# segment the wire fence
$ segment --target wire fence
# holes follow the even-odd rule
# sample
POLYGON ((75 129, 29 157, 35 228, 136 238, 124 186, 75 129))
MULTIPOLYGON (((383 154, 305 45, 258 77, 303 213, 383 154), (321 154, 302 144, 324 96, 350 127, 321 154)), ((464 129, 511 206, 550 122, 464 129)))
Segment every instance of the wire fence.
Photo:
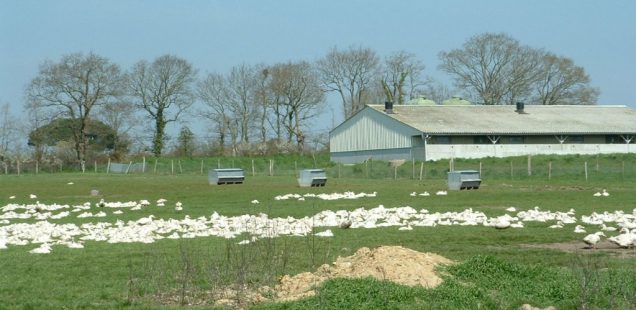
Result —
POLYGON ((0 174, 10 175, 49 174, 71 172, 102 174, 127 174, 134 175, 145 174, 168 175, 207 175, 210 169, 225 168, 239 168, 244 170, 245 176, 298 176, 301 169, 324 169, 329 177, 334 178, 401 179, 426 180, 446 179, 448 171, 467 170, 479 171, 482 179, 542 179, 546 180, 557 179, 587 180, 602 179, 636 179, 636 154, 620 154, 616 155, 582 156, 532 156, 507 158, 461 159, 440 160, 432 162, 412 161, 378 161, 370 160, 357 164, 339 164, 329 161, 328 155, 310 156, 246 157, 188 158, 148 158, 142 157, 126 162, 100 162, 86 163, 83 167, 79 165, 67 165, 57 162, 40 163, 32 160, 0 162, 0 174))

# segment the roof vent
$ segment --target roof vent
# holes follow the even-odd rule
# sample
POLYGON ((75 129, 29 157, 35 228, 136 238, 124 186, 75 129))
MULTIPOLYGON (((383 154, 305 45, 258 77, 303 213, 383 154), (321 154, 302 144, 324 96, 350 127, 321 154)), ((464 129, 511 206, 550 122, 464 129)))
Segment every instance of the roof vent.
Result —
POLYGON ((516 112, 520 114, 526 114, 524 110, 524 103, 522 102, 516 102, 516 108, 515 112, 516 112))
POLYGON ((393 102, 389 101, 385 101, 385 113, 389 114, 393 114, 393 102))

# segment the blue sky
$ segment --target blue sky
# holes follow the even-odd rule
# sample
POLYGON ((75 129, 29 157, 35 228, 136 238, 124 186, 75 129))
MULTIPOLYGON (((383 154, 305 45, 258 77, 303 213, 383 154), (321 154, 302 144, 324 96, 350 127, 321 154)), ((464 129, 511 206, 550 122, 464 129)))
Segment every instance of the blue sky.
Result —
MULTIPOLYGON (((601 89, 599 104, 625 104, 636 108, 634 73, 636 69, 636 19, 631 16, 636 10, 636 1, 627 0, 607 1, 536 0, 498 1, 387 1, 333 0, 311 1, 291 0, 213 1, 121 0, 100 1, 80 0, 37 1, 33 0, 0 0, 0 103, 10 102, 14 114, 22 114, 24 88, 37 74, 39 65, 46 59, 57 61, 63 55, 76 52, 94 52, 111 60, 126 69, 139 60, 151 60, 168 52, 186 59, 199 69, 200 76, 210 72, 225 73, 233 66, 243 63, 252 64, 305 60, 313 61, 323 56, 333 47, 345 48, 356 45, 373 48, 381 57, 400 50, 414 53, 426 66, 425 75, 444 81, 449 78, 437 69, 439 52, 460 47, 471 36, 486 32, 505 32, 526 45, 547 50, 573 59, 577 65, 583 66, 591 77, 593 86, 601 89)), ((315 120, 316 128, 326 129, 342 121, 338 99, 329 98, 331 109, 326 109, 323 116, 315 120)))

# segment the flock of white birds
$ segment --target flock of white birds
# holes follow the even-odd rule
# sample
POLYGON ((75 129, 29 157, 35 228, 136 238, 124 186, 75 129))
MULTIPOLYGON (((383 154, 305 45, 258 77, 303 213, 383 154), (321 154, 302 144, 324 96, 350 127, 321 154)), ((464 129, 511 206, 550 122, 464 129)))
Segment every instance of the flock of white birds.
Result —
MULTIPOLYGON (((400 230, 411 230, 415 227, 458 226, 475 226, 480 225, 499 229, 523 228, 526 222, 543 222, 550 223, 549 229, 562 229, 572 225, 575 233, 587 234, 583 239, 592 249, 606 233, 615 232, 619 233, 607 239, 622 248, 636 247, 636 208, 630 214, 623 211, 606 212, 577 216, 574 208, 565 213, 542 210, 538 207, 519 211, 514 207, 507 208, 505 214, 493 217, 469 208, 462 211, 431 212, 426 209, 417 210, 409 206, 388 208, 381 205, 371 209, 359 208, 354 210, 322 211, 312 216, 301 217, 269 218, 266 214, 231 216, 224 216, 215 212, 208 216, 193 218, 185 214, 182 219, 158 218, 152 215, 125 222, 119 219, 114 222, 91 222, 80 224, 54 222, 67 217, 86 218, 100 218, 120 215, 127 211, 157 208, 166 208, 167 199, 159 199, 153 204, 147 200, 120 202, 110 202, 102 200, 94 204, 88 202, 78 205, 31 203, 24 204, 10 203, 0 208, 0 250, 13 246, 37 245, 29 253, 42 254, 51 253, 53 246, 65 246, 69 248, 83 248, 86 241, 99 241, 111 243, 151 243, 165 238, 172 239, 205 237, 214 236, 237 240, 237 244, 248 244, 262 238, 272 238, 280 236, 307 236, 312 234, 318 237, 334 237, 334 232, 329 228, 364 228, 395 227, 400 230), (588 230, 596 232, 587 235, 588 230)), ((360 193, 346 192, 327 194, 288 194, 274 197, 274 200, 316 198, 328 200, 376 197, 377 193, 360 193)), ((183 204, 177 201, 174 205, 175 212, 183 210, 183 204)), ((414 192, 410 196, 431 196, 426 192, 418 194, 414 192)), ((441 196, 448 195, 444 190, 435 194, 441 196)), ((609 196, 605 190, 599 197, 609 196)), ((37 195, 31 194, 28 198, 37 199, 37 195)), ((252 200, 251 204, 259 204, 259 200, 252 200)))

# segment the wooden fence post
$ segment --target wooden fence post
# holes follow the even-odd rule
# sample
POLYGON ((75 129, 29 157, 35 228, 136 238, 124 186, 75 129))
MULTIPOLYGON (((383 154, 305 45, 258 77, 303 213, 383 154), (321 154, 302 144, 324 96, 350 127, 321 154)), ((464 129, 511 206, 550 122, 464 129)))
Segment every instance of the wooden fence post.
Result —
POLYGON ((111 159, 109 157, 108 159, 106 173, 108 174, 110 170, 111 163, 111 159))
POLYGON ((203 175, 203 167, 204 163, 202 159, 201 161, 200 172, 201 175, 203 175))
POLYGON ((37 175, 39 172, 39 162, 37 159, 35 162, 35 174, 37 175))
POLYGON ((255 176, 255 168, 254 161, 253 158, 251 162, 252 164, 252 176, 255 176))
POLYGON ((413 157, 412 162, 412 179, 415 179, 415 161, 413 157))
POLYGON ((514 172, 513 163, 514 162, 510 161, 510 171, 511 179, 515 178, 514 177, 514 172))
POLYGON ((625 161, 622 161, 622 171, 621 169, 622 174, 622 178, 626 177, 625 176, 625 161))
POLYGON ((531 157, 532 159, 531 155, 528 155, 528 163, 527 161, 528 169, 527 167, 528 171, 528 176, 531 176, 532 174, 532 170, 531 157))
POLYGON ((145 173, 146 161, 146 159, 144 155, 142 158, 142 174, 145 173))
POLYGON ((20 160, 18 159, 16 160, 17 168, 17 174, 19 177, 20 173, 20 160))
POLYGON ((157 173, 157 169, 158 159, 155 159, 153 173, 155 174, 157 173))
POLYGON ((183 173, 181 162, 179 158, 178 163, 180 174, 184 174, 183 173))
POLYGON ((421 162, 420 168, 419 179, 421 181, 423 176, 424 162, 421 162))
POLYGON ((553 162, 549 161, 548 166, 548 180, 552 179, 551 178, 552 170, 552 163, 553 162))
POLYGON ((479 165, 479 172, 480 178, 483 178, 482 171, 482 163, 480 160, 479 165))
POLYGON ((171 160, 171 174, 174 175, 174 160, 171 160))
POLYGON ((597 154, 596 157, 596 172, 599 172, 599 154, 597 154))
POLYGON ((587 182, 588 178, 588 163, 586 160, 584 164, 585 179, 587 182))

